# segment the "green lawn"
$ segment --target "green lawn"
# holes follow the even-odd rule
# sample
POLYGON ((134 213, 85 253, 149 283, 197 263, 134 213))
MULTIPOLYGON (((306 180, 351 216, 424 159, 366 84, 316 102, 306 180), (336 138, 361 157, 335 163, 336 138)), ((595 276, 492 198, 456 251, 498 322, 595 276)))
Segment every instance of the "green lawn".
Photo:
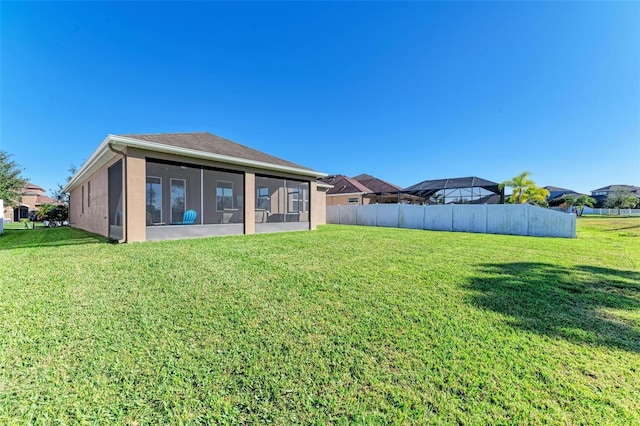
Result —
POLYGON ((105 423, 132 424, 290 423, 585 424, 640 424, 640 218, 617 219, 579 218, 577 239, 556 239, 328 225, 318 231, 114 245, 99 237, 69 228, 8 230, 0 238, 0 424, 105 423))
MULTIPOLYGON (((19 222, 12 222, 3 224, 4 230, 11 229, 26 229, 25 226, 25 222, 19 222)), ((34 222, 28 221, 27 223, 30 230, 35 228, 39 228, 44 227, 43 222, 39 221, 34 222)), ((2 245, 1 241, 0 245, 2 245)))

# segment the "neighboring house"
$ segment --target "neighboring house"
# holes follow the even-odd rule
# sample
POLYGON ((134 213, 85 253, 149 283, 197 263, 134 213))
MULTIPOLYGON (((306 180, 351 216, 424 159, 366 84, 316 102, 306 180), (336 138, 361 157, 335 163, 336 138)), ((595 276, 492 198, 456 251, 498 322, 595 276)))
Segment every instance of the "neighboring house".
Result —
POLYGON ((547 198, 547 202, 554 206, 553 200, 558 200, 564 198, 568 196, 572 196, 577 199, 582 196, 589 196, 586 194, 578 193, 570 189, 563 188, 552 186, 547 186, 543 187, 549 191, 549 195, 547 198))
POLYGON ((599 208, 604 206, 606 199, 610 192, 621 191, 628 191, 640 198, 640 187, 629 185, 610 185, 591 191, 591 195, 596 201, 595 207, 599 208))
POLYGON ((33 219, 37 210, 42 204, 57 204, 58 202, 45 194, 45 189, 27 181, 27 183, 22 191, 22 195, 17 205, 13 207, 11 206, 6 206, 3 210, 3 218, 5 222, 18 221, 22 219, 33 219))
POLYGON ((324 177, 318 181, 332 186, 327 192, 327 205, 363 205, 387 202, 398 202, 398 192, 402 188, 373 176, 366 174, 361 174, 352 178, 340 174, 324 177))
POLYGON ((327 175, 209 133, 176 133, 164 134, 108 135, 86 162, 72 178, 65 190, 70 193, 70 222, 73 226, 123 242, 171 239, 217 235, 240 234, 315 229, 318 224, 324 224, 326 211, 325 198, 326 185, 318 185, 316 179, 327 175))
POLYGON ((395 192, 401 190, 401 187, 395 185, 373 176, 366 174, 361 174, 352 178, 353 179, 363 184, 373 192, 395 192))
POLYGON ((476 177, 454 178, 422 181, 405 189, 367 174, 362 174, 351 178, 341 175, 326 176, 318 181, 334 186, 327 191, 327 205, 360 205, 389 203, 406 204, 467 203, 498 204, 504 202, 504 191, 498 188, 500 184, 476 177))
POLYGON ((558 198, 560 198, 569 195, 582 195, 570 189, 552 186, 546 186, 543 188, 549 191, 549 196, 547 198, 548 201, 558 198))
POLYGON ((349 204, 358 205, 364 205, 369 204, 369 199, 364 197, 369 193, 373 191, 361 183, 356 180, 343 175, 331 175, 318 180, 323 183, 332 186, 326 193, 326 205, 345 205, 349 204))
POLYGON ((369 188, 370 192, 367 196, 370 204, 379 203, 411 203, 411 197, 404 194, 399 194, 399 192, 402 188, 394 184, 392 184, 376 177, 366 174, 361 174, 352 178, 369 188))

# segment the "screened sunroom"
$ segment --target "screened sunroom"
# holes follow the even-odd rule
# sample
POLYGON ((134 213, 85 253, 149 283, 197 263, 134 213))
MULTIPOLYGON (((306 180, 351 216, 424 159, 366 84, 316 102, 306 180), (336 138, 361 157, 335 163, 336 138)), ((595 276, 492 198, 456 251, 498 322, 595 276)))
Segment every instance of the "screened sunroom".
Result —
POLYGON ((300 230, 309 228, 309 182, 264 176, 255 176, 255 183, 256 194, 255 209, 256 232, 272 232, 280 230, 300 230))
MULTIPOLYGON (((227 170, 204 166, 151 159, 147 159, 145 196, 147 240, 174 238, 184 235, 197 236, 239 234, 244 233, 244 224, 245 176, 243 172, 227 170)), ((264 176, 255 176, 255 210, 256 233, 281 231, 309 229, 309 182, 289 179, 264 176)))
POLYGON ((71 193, 71 221, 72 225, 121 241, 145 241, 234 234, 246 234, 313 229, 325 219, 325 189, 317 186, 316 179, 323 174, 208 133, 185 133, 118 136, 110 135, 67 186, 71 193))

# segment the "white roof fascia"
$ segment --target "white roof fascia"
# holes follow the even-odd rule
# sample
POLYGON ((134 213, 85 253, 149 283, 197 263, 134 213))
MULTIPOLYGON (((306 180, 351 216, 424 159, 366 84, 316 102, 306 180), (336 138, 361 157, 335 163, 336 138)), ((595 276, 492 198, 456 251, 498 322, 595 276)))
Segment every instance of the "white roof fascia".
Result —
POLYGON ((114 135, 109 135, 110 140, 116 144, 120 144, 125 146, 178 155, 237 165, 290 173, 318 178, 327 176, 327 174, 311 170, 279 165, 274 164, 211 153, 168 145, 159 143, 144 141, 136 139, 114 135))
POLYGON ((369 193, 365 192, 356 192, 354 193, 343 193, 327 194, 327 196, 337 196, 354 195, 365 195, 369 193))
POLYGON ((109 149, 109 144, 117 146, 131 147, 172 154, 215 161, 231 164, 246 166, 275 171, 290 173, 318 178, 326 177, 327 174, 315 171, 296 168, 288 166, 284 166, 210 153, 151 142, 120 136, 109 134, 76 173, 62 191, 67 192, 83 179, 86 174, 93 169, 99 163, 105 163, 116 154, 109 149))
POLYGON ((332 185, 322 182, 318 181, 320 182, 317 182, 317 187, 320 188, 326 189, 330 189, 334 187, 334 185, 332 185))
MULTIPOLYGON (((81 181, 84 176, 108 153, 115 155, 112 151, 109 150, 108 145, 110 142, 110 135, 108 135, 102 142, 98 147, 80 168, 63 189, 63 192, 69 192, 77 183, 81 181)), ((110 157, 104 160, 106 163, 110 157)))

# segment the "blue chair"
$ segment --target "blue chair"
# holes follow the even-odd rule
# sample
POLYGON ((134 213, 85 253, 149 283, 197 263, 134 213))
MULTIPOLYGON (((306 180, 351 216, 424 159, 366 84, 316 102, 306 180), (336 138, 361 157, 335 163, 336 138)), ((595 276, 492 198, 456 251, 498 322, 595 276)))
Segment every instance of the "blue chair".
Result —
POLYGON ((187 210, 184 214, 182 224, 195 224, 195 223, 197 216, 197 212, 194 210, 187 210))

